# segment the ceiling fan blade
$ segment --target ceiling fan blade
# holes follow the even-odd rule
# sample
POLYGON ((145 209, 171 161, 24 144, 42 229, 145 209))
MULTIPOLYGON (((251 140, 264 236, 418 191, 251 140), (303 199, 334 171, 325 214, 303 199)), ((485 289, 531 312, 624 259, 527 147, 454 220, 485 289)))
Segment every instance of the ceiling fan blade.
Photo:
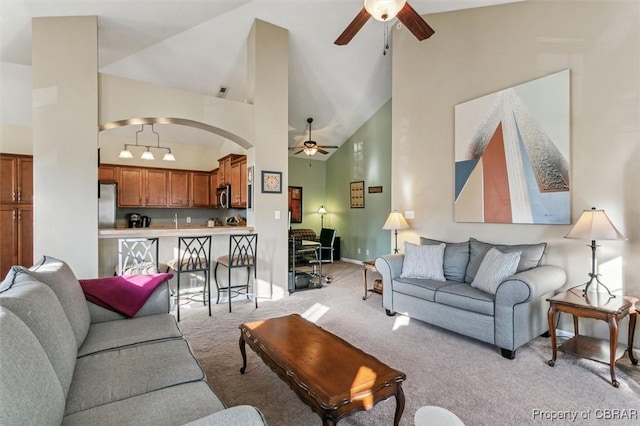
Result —
POLYGON ((292 155, 296 155, 303 152, 304 150, 305 149, 301 149, 299 150, 292 155))
POLYGON ((339 37, 335 40, 334 44, 339 45, 347 45, 356 34, 364 25, 368 21, 371 16, 364 7, 359 13, 353 20, 345 29, 339 37))
POLYGON ((330 149, 337 149, 340 147, 336 146, 322 146, 318 145, 317 147, 319 148, 330 149))
POLYGON ((414 35, 419 41, 425 40, 434 34, 435 32, 413 8, 407 2, 403 8, 398 12, 397 17, 414 35))
POLYGON ((320 148, 319 146, 317 149, 317 152, 324 154, 328 154, 328 151, 325 150, 320 148))

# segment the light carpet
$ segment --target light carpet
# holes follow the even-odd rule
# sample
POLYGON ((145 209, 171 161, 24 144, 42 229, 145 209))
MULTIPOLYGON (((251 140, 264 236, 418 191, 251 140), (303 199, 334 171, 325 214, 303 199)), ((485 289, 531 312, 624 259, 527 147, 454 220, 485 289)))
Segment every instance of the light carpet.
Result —
MULTIPOLYGON (((238 372, 243 362, 239 349, 240 323, 294 313, 298 313, 389 365, 406 373, 408 379, 402 384, 407 401, 400 425, 413 425, 415 412, 420 406, 431 405, 443 407, 455 413, 466 425, 567 424, 595 424, 640 425, 640 366, 633 366, 626 355, 617 364, 617 377, 621 384, 616 390, 610 383, 609 366, 559 352, 555 368, 546 365, 551 356, 550 339, 541 337, 518 349, 516 358, 510 361, 502 357, 498 348, 400 315, 389 317, 381 306, 381 295, 373 294, 363 301, 362 266, 344 262, 337 262, 327 267, 334 281, 320 289, 298 291, 278 301, 261 300, 256 310, 252 301, 244 299, 234 300, 231 314, 226 304, 214 305, 212 318, 202 306, 181 309, 180 327, 206 373, 208 381, 228 406, 247 404, 257 406, 264 414, 269 425, 321 425, 323 421, 247 346, 247 371, 243 376, 238 372)), ((377 404, 370 412, 360 412, 342 419, 339 425, 392 425, 396 403, 394 397, 377 404)))

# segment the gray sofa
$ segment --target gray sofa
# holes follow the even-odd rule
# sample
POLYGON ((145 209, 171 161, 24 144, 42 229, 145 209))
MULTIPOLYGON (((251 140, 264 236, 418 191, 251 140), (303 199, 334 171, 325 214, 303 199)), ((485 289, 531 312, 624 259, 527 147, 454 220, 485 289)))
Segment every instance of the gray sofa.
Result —
POLYGON ((134 318, 128 318, 87 301, 78 280, 67 264, 57 259, 46 257, 32 268, 13 267, 0 286, 0 424, 5 425, 230 425, 265 425, 264 418, 258 409, 250 406, 226 407, 206 382, 204 374, 169 310, 169 294, 166 282, 157 287, 134 318))
MULTIPOLYGON (((436 266, 439 260, 443 276, 438 276, 434 279, 410 276, 415 274, 403 274, 403 270, 414 268, 405 261, 405 254, 386 255, 376 259, 375 266, 383 278, 383 306, 389 315, 401 314, 498 346, 503 356, 510 359, 515 357, 516 349, 537 336, 548 333, 547 311, 549 306, 545 299, 555 294, 566 282, 566 272, 557 266, 542 265, 546 244, 498 245, 472 239, 459 243, 449 243, 420 237, 421 246, 429 245, 434 248, 421 248, 435 253, 444 246, 444 255, 432 262, 436 266), (515 270, 494 278, 495 284, 490 289, 482 288, 479 282, 487 276, 493 260, 504 258, 511 255, 515 270), (482 278, 478 274, 482 268, 482 278), (486 256, 488 261, 483 265, 486 256)), ((405 243, 405 249, 419 250, 405 243)), ((503 269, 501 265, 497 265, 497 269, 503 269)))

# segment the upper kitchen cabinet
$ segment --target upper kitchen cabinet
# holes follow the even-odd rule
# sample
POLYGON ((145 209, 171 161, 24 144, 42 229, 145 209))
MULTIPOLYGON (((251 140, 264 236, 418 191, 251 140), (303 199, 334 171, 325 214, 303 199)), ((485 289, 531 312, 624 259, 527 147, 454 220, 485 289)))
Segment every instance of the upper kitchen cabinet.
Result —
POLYGON ((242 156, 231 161, 231 207, 242 208, 246 208, 247 204, 247 165, 246 156, 242 156))
POLYGON ((175 171, 173 170, 169 172, 169 207, 189 207, 190 183, 190 173, 186 171, 175 171))
POLYGON ((117 166, 109 165, 100 165, 98 171, 98 180, 101 182, 108 183, 117 182, 117 166))
POLYGON ((166 207, 168 194, 168 171, 160 169, 148 169, 133 167, 119 167, 117 175, 118 189, 118 207, 166 207))
POLYGON ((217 201, 216 190, 218 187, 218 175, 219 169, 215 169, 210 172, 210 183, 209 187, 210 193, 209 197, 210 207, 217 207, 217 201))
POLYGON ((32 204, 33 198, 33 161, 32 156, 8 154, 0 154, 0 203, 7 204, 32 204))
POLYGON ((246 155, 234 154, 229 154, 217 160, 219 164, 218 181, 218 187, 232 184, 231 179, 232 179, 231 172, 232 162, 241 158, 246 158, 246 155))
POLYGON ((190 207, 210 207, 210 173, 206 172, 191 172, 190 175, 191 179, 190 184, 190 207))

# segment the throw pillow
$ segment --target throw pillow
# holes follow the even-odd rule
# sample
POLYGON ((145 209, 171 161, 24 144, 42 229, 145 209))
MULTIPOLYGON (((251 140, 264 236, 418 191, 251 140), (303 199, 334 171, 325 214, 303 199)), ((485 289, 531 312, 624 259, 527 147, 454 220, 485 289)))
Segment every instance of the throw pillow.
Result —
POLYGON ((516 252, 504 253, 495 248, 491 248, 486 254, 471 285, 473 287, 491 294, 495 294, 498 287, 504 279, 516 273, 517 266, 520 260, 520 252, 516 252))
POLYGON ((465 282, 470 283, 472 282, 485 255, 490 249, 494 247, 505 253, 518 252, 522 253, 516 273, 530 269, 539 265, 546 248, 546 243, 511 245, 505 245, 486 243, 470 237, 469 243, 470 245, 470 254, 468 266, 465 275, 465 282))
POLYGON ((443 263, 444 275, 446 279, 460 282, 464 282, 466 269, 469 262, 469 242, 452 243, 421 237, 420 238, 420 244, 425 245, 438 245, 442 243, 446 243, 444 254, 444 261, 443 263))
POLYGON ((445 245, 444 243, 437 245, 418 245, 405 242, 405 251, 400 278, 418 278, 429 279, 437 281, 445 281, 443 269, 443 264, 445 245))

